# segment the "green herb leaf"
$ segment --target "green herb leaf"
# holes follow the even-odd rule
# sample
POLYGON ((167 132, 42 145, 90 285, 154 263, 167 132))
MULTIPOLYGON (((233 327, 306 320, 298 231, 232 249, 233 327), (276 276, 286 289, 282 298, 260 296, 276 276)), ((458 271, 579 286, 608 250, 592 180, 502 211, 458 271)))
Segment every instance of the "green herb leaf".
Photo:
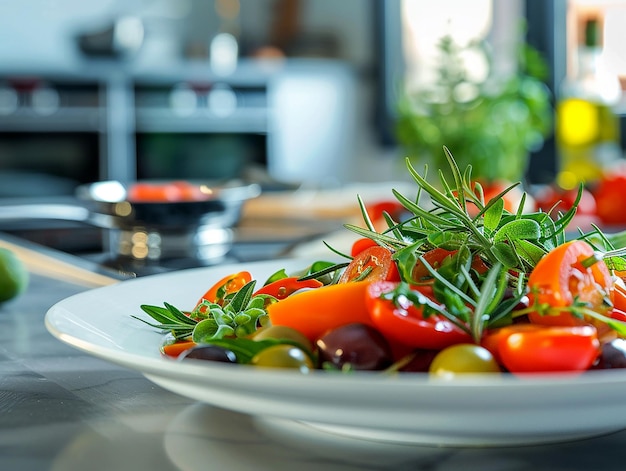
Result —
POLYGON ((538 240, 541 236, 541 226, 535 221, 531 219, 517 219, 507 223, 494 233, 493 240, 496 244, 505 241, 514 241, 522 239, 533 240, 538 240))
POLYGON ((490 206, 484 213, 484 227, 486 231, 490 234, 494 232, 498 227, 502 217, 504 209, 504 199, 497 199, 495 203, 490 206))

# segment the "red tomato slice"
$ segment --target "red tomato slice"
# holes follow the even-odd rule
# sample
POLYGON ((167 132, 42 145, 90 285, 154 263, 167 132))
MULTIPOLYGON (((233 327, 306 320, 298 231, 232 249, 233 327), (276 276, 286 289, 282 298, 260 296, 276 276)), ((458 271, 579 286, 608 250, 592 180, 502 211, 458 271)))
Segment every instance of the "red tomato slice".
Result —
MULTIPOLYGON (((531 273, 528 280, 529 296, 529 306, 545 306, 559 308, 570 306, 577 300, 588 303, 589 308, 600 313, 606 313, 610 307, 607 301, 610 297, 613 284, 609 270, 603 261, 599 261, 587 268, 582 265, 583 261, 594 255, 594 249, 587 243, 580 240, 573 240, 559 246, 547 253, 537 264, 531 273)), ((545 314, 535 311, 529 314, 530 321, 537 324, 569 326, 582 325, 590 322, 585 319, 580 319, 567 312, 543 315, 545 314)))
POLYGON ((197 308, 204 300, 222 305, 226 296, 239 290, 252 280, 252 275, 247 271, 243 271, 231 274, 226 276, 209 288, 196 304, 197 308))
POLYGON ((522 329, 513 326, 505 327, 497 346, 499 358, 505 368, 513 373, 569 372, 582 372, 589 369, 600 353, 600 343, 598 339, 596 328, 590 325, 569 327, 561 326, 544 326, 526 327, 522 329))
POLYGON ((392 258, 392 253, 389 249, 379 246, 373 246, 364 250, 354 257, 351 263, 347 266, 339 280, 339 283, 345 283, 355 281, 400 281, 400 276, 395 262, 392 258))
MULTIPOLYGON (((438 350, 457 343, 471 342, 471 336, 442 316, 433 314, 426 317, 423 316, 421 307, 414 305, 408 300, 401 306, 396 306, 392 301, 384 299, 380 296, 395 289, 399 283, 379 281, 370 284, 367 290, 366 299, 366 307, 375 326, 390 342, 397 342, 410 347, 424 349, 433 349, 438 350)), ((432 289, 428 287, 413 288, 432 299, 432 289)))
POLYGON ((614 283, 612 287, 611 294, 611 298, 614 308, 622 311, 626 311, 626 288, 618 283, 614 283))
POLYGON ((324 285, 317 279, 300 280, 296 277, 288 277, 286 278, 280 279, 264 286, 255 292, 254 295, 263 294, 269 295, 280 300, 285 298, 297 291, 306 288, 318 288, 324 285))

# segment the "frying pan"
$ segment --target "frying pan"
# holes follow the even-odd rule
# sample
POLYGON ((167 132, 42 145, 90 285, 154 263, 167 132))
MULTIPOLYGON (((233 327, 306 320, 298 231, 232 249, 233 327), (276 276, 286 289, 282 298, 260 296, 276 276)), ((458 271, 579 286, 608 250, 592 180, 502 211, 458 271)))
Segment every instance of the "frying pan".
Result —
POLYGON ((128 185, 112 180, 80 185, 75 192, 80 203, 75 204, 31 203, 0 205, 0 221, 19 221, 36 219, 74 221, 109 230, 111 234, 110 248, 114 255, 137 260, 159 260, 177 258, 194 258, 201 262, 209 262, 222 256, 232 247, 233 229, 239 221, 244 202, 260 195, 260 187, 256 184, 246 184, 236 181, 217 184, 208 184, 200 182, 185 182, 185 188, 194 198, 183 197, 168 199, 163 197, 138 199, 131 197, 133 189, 138 185, 161 187, 181 182, 138 182, 128 185))

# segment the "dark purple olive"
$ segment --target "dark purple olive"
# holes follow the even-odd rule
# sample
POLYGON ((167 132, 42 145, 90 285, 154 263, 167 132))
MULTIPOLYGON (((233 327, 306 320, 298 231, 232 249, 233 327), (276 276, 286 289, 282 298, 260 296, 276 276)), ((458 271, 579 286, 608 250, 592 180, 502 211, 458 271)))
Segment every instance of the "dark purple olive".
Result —
POLYGON ((439 352, 438 350, 418 349, 409 354, 407 359, 408 361, 399 368, 399 371, 406 372, 428 372, 431 364, 434 358, 439 352))
POLYGON ((213 361, 231 363, 237 363, 237 359, 235 353, 228 349, 214 345, 199 345, 182 352, 178 358, 181 360, 188 359, 195 359, 213 361))
POLYGON ((617 338, 604 344, 602 348, 602 351, 596 363, 593 367, 595 369, 603 369, 626 368, 626 339, 621 338, 617 338))
POLYGON ((389 367, 393 361, 391 349, 385 338, 375 329, 364 324, 354 323, 331 330, 316 341, 320 366, 331 365, 339 369, 346 367, 357 370, 380 370, 389 367))

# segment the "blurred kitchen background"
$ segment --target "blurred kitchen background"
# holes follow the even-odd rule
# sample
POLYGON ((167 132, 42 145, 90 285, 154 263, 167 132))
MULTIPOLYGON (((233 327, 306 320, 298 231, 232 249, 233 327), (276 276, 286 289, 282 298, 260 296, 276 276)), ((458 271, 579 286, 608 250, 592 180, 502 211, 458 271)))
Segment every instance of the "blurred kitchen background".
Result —
MULTIPOLYGON (((520 45, 528 44, 544 62, 545 103, 553 120, 566 78, 574 74, 590 20, 601 40, 596 42, 620 88, 607 106, 619 125, 612 138, 617 144, 620 161, 623 151, 621 78, 626 76, 626 1, 612 0, 301 0, 34 0, 23 2, 0 0, 0 201, 47 202, 72 198, 78 185, 102 180, 195 179, 218 181, 237 179, 260 184, 264 195, 313 188, 390 188, 386 182, 407 181, 403 159, 410 147, 398 137, 398 108, 405 84, 419 85, 441 67, 439 44, 444 36, 462 45, 473 39, 487 41, 490 63, 484 57, 464 58, 471 76, 516 74, 520 45)), ((1 229, 71 252, 92 251, 99 238, 89 237, 89 229, 56 223, 13 223, 0 223, 1 229)), ((522 177, 528 186, 552 184, 560 171, 553 123, 549 119, 528 143, 528 160, 522 177)), ((330 209, 343 203, 333 198, 330 209)))

